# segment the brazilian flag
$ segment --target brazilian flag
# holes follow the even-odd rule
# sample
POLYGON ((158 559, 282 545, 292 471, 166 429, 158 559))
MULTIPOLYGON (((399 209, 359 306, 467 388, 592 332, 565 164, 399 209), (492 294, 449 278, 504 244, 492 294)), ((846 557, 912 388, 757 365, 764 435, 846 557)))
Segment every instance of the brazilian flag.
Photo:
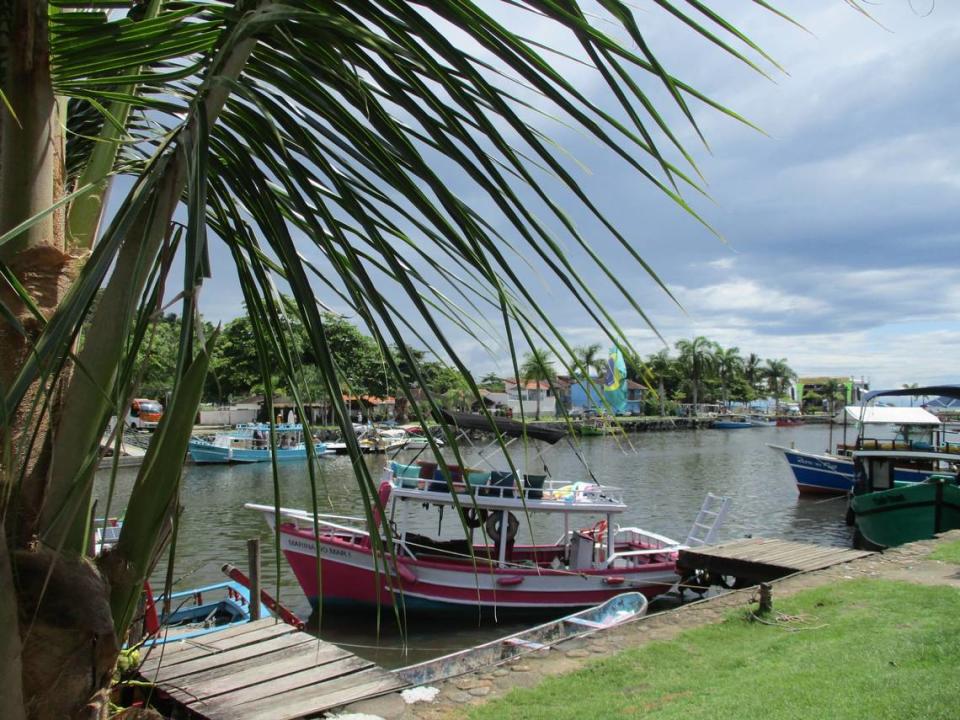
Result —
POLYGON ((625 362, 619 347, 615 346, 610 349, 607 364, 607 371, 604 386, 604 397, 609 406, 615 414, 621 414, 627 411, 627 383, 625 362))

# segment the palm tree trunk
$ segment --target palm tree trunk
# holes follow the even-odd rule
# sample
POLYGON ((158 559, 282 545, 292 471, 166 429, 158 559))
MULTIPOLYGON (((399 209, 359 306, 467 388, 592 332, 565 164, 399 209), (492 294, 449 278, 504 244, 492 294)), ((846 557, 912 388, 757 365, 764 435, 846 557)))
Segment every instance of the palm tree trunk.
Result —
POLYGON ((658 382, 658 394, 660 414, 661 418, 666 416, 665 409, 665 397, 664 399, 665 389, 664 384, 662 378, 658 382))
POLYGON ((3 521, 0 515, 0 628, 4 628, 0 633, 0 704, 9 720, 23 720, 25 716, 23 701, 23 685, 21 663, 21 645, 18 627, 18 606, 9 554, 7 549, 6 532, 3 521))
MULTIPOLYGON (((6 109, 0 111, 0 232, 6 232, 53 205, 62 192, 63 145, 60 119, 50 77, 46 3, 38 0, 12 0, 8 7, 8 33, 0 39, 0 64, 7 70, 2 82, 7 101, 16 113, 16 119, 6 109)), ((30 293, 43 316, 51 317, 74 274, 75 259, 65 252, 61 210, 50 214, 0 249, 0 258, 30 293)), ((0 388, 10 388, 44 325, 6 284, 0 286, 0 301, 11 311, 20 327, 0 317, 0 388)), ((31 423, 27 419, 38 391, 36 384, 0 432, 16 453, 21 435, 31 423)), ((49 422, 42 422, 37 440, 43 442, 49 422)), ((29 528, 29 518, 19 517, 19 527, 29 528)), ((8 533, 17 533, 17 527, 7 526, 8 533)))

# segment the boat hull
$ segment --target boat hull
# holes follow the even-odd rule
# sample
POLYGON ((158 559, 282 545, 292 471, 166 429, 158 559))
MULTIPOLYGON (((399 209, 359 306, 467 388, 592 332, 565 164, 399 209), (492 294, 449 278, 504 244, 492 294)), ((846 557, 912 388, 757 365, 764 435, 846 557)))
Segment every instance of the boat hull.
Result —
MULTIPOLYGON (((255 463, 270 461, 272 454, 270 448, 258 449, 232 448, 218 446, 208 443, 190 441, 189 446, 189 454, 195 464, 255 463)), ((276 453, 276 460, 283 461, 305 460, 308 452, 304 446, 298 448, 277 448, 276 453)), ((326 447, 318 445, 315 451, 317 455, 327 454, 326 447)))
POLYGON ((312 606, 318 607, 321 596, 324 607, 401 607, 408 612, 422 611, 477 614, 478 609, 499 615, 505 612, 531 614, 598 605, 624 592, 637 591, 650 598, 662 594, 676 581, 675 554, 667 553, 640 569, 590 570, 572 572, 540 568, 489 568, 479 564, 476 573, 468 563, 454 569, 447 563, 400 558, 396 570, 392 559, 386 563, 391 569, 387 575, 381 560, 378 571, 375 554, 362 545, 332 536, 313 537, 310 533, 284 523, 281 527, 281 548, 312 606), (317 582, 316 560, 318 546, 320 552, 322 585, 317 582))
MULTIPOLYGON (((852 458, 847 458, 830 455, 811 453, 769 444, 772 449, 782 452, 794 476, 798 491, 805 494, 844 494, 853 490, 854 478, 854 467, 852 458)), ((935 471, 924 471, 905 468, 895 468, 894 481, 902 483, 919 483, 927 479, 935 471)))
POLYGON ((484 644, 410 666, 397 669, 396 674, 412 686, 426 685, 468 673, 485 670, 531 652, 541 651, 567 640, 610 628, 644 615, 647 609, 647 600, 641 593, 630 592, 621 594, 602 604, 513 634, 484 644))
POLYGON ((954 484, 943 480, 908 485, 903 485, 887 490, 852 496, 850 505, 857 531, 857 541, 860 546, 869 549, 882 549, 918 540, 929 539, 942 532, 960 528, 960 489, 954 484))
POLYGON ((753 427, 755 426, 747 421, 732 421, 719 420, 711 422, 711 427, 715 429, 745 429, 753 427))

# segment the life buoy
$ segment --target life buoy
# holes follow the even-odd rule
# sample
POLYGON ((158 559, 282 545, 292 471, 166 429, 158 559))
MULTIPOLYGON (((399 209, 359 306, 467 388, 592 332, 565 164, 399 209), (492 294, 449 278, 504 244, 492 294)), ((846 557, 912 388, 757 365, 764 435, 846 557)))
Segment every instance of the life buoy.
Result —
MULTIPOLYGON (((505 512, 496 512, 490 514, 485 523, 486 534, 493 539, 495 543, 499 543, 501 538, 502 520, 505 512)), ((519 526, 519 522, 513 513, 507 512, 507 534, 506 538, 508 542, 513 540, 517 533, 519 526)))
POLYGON ((590 537, 595 541, 601 541, 608 529, 608 524, 606 520, 601 520, 591 527, 581 529, 580 532, 585 535, 590 537))
POLYGON ((478 528, 486 522, 488 521, 488 514, 487 510, 479 508, 469 507, 464 511, 464 518, 466 525, 470 528, 478 528))

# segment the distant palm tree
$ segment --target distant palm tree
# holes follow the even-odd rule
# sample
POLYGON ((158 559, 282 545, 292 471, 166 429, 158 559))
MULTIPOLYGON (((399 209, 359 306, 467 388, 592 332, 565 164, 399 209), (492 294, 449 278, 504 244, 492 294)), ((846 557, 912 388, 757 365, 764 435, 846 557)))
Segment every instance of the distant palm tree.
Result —
POLYGON ((830 378, 823 386, 823 395, 828 403, 828 411, 832 417, 835 412, 835 405, 838 397, 843 397, 845 402, 845 386, 834 378, 830 378))
POLYGON ((767 381, 768 388, 775 398, 775 412, 779 415, 779 404, 781 396, 785 394, 790 381, 797 377, 796 373, 788 366, 785 358, 783 359, 767 359, 763 374, 767 381))
POLYGON ((663 349, 649 357, 646 363, 646 368, 649 372, 657 380, 657 391, 659 403, 660 417, 666 416, 665 403, 666 396, 665 381, 675 367, 674 359, 670 358, 668 349, 663 349))
POLYGON ((738 347, 733 347, 725 349, 718 347, 715 353, 716 371, 721 383, 721 388, 724 404, 729 406, 729 385, 734 382, 741 376, 744 366, 744 359, 740 356, 738 347))
POLYGON ((693 414, 696 415, 699 398, 699 391, 705 379, 715 372, 717 344, 702 335, 690 340, 683 339, 676 342, 676 347, 679 352, 679 362, 683 368, 692 391, 693 414))
POLYGON ((743 370, 744 376, 753 391, 757 391, 763 376, 761 365, 762 360, 756 353, 750 353, 744 362, 743 370))
MULTIPOLYGON (((551 383, 556 377, 555 367, 549 357, 549 351, 535 348, 524 357, 524 361, 520 368, 521 378, 522 383, 537 382, 535 420, 540 420, 540 383, 545 382, 551 383)), ((520 395, 522 401, 522 391, 520 395)))
MULTIPOLYGON (((920 386, 916 383, 911 383, 909 384, 903 384, 902 387, 904 389, 914 389, 920 386)), ((910 406, 913 407, 915 398, 914 396, 910 396, 910 406)))
POLYGON ((600 343, 595 343, 588 345, 574 348, 574 359, 579 369, 589 375, 591 370, 599 374, 603 374, 607 365, 607 361, 606 357, 602 355, 602 347, 600 343))

